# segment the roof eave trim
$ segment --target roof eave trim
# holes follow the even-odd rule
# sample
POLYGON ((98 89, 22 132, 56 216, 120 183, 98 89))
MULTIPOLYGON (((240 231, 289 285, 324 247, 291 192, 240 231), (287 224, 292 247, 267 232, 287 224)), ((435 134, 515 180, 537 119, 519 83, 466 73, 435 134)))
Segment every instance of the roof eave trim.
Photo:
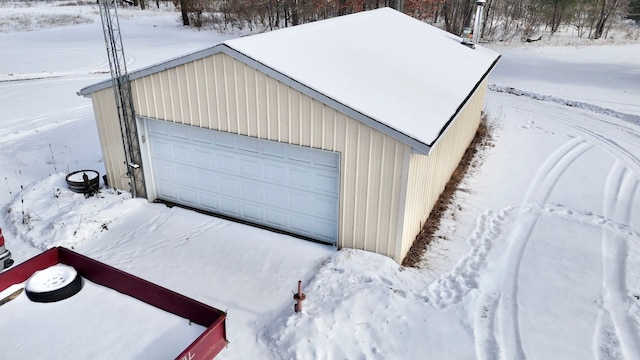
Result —
POLYGON ((427 155, 431 146, 401 132, 362 113, 322 93, 317 91, 262 63, 232 48, 225 44, 220 44, 221 52, 253 68, 266 74, 271 77, 300 92, 361 122, 411 147, 415 152, 427 155))
MULTIPOLYGON (((150 66, 134 71, 129 74, 129 80, 131 81, 182 65, 194 61, 216 54, 221 52, 221 43, 212 47, 201 50, 150 66)), ((90 94, 102 90, 112 87, 112 80, 110 79, 84 88, 79 91, 78 94, 85 97, 90 97, 90 94)))
POLYGON ((497 57, 488 69, 478 81, 467 95, 463 101, 458 107, 454 113, 447 122, 442 128, 435 140, 430 144, 430 148, 434 146, 448 128, 453 121, 458 115, 462 109, 467 103, 471 97, 476 91, 482 82, 486 79, 502 56, 499 53, 497 57))

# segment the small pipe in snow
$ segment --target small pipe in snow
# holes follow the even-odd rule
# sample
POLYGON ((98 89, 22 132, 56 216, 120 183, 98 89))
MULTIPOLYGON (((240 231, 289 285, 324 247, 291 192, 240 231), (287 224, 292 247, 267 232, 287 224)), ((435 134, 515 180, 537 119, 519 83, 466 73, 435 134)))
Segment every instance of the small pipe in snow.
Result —
POLYGON ((293 297, 296 302, 294 306, 294 312, 301 312, 302 310, 302 301, 306 299, 306 295, 302 292, 302 287, 300 279, 298 282, 298 291, 293 297))

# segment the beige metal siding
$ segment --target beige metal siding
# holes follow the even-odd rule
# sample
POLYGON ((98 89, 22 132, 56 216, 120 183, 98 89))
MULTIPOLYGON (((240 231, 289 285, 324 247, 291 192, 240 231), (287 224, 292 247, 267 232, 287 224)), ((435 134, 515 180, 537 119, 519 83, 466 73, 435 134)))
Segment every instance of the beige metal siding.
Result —
POLYGON ((479 123, 484 101, 486 89, 486 79, 480 85, 460 112, 444 133, 432 148, 429 155, 412 154, 410 165, 406 207, 403 228, 402 245, 400 252, 400 260, 406 255, 416 237, 434 205, 446 185, 475 134, 479 123))
MULTIPOLYGON (((293 144, 341 152, 341 191, 339 237, 339 246, 369 250, 390 256, 397 261, 402 260, 473 136, 477 127, 484 100, 486 81, 482 83, 454 121, 432 149, 429 155, 411 154, 408 146, 355 120, 224 54, 218 54, 135 80, 132 84, 136 111, 138 115, 293 144), (408 172, 408 180, 403 176, 408 172)), ((111 185, 129 191, 129 186, 125 177, 124 154, 113 94, 110 88, 92 94, 105 163, 111 185)))
POLYGON ((127 171, 125 164, 125 156, 119 121, 113 89, 109 88, 94 93, 91 95, 95 116, 97 120, 97 125, 105 166, 110 187, 114 187, 128 191, 130 191, 130 187, 128 179, 126 175, 127 171))
MULTIPOLYGON (((410 155, 410 147, 316 100, 224 54, 218 54, 135 80, 132 84, 136 111, 138 115, 293 144, 333 151, 341 152, 341 193, 338 243, 340 247, 350 247, 377 252, 398 259, 397 249, 398 227, 403 200, 398 190, 406 181, 406 170, 403 165, 410 155)), ((106 160, 112 165, 124 161, 120 134, 110 125, 100 124, 109 121, 110 114, 96 111, 99 126, 106 129, 100 133, 106 160)), ((111 99, 101 96, 104 91, 94 94, 94 106, 101 109, 114 107, 113 95, 108 88, 111 99)), ((122 168, 108 174, 113 179, 122 168)), ((118 188, 128 189, 120 180, 118 188)))

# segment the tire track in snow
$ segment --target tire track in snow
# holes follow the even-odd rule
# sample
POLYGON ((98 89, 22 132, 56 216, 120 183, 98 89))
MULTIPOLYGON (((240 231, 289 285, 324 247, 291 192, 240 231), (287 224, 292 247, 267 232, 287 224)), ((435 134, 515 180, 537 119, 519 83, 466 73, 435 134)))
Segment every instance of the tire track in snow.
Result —
MULTIPOLYGON (((598 325, 594 342, 594 350, 599 358, 606 358, 611 356, 611 350, 616 350, 628 359, 640 359, 640 340, 638 336, 638 328, 629 316, 629 305, 635 301, 630 295, 626 286, 626 268, 628 249, 627 239, 623 234, 617 233, 603 227, 602 232, 603 293, 603 307, 598 316, 598 325), (612 325, 613 331, 607 331, 608 322, 612 325), (607 338, 602 334, 608 334, 607 338), (616 347, 612 349, 612 345, 616 347)), ((605 184, 603 206, 603 216, 624 224, 630 223, 632 205, 638 185, 638 181, 618 159, 611 168, 605 184)))
POLYGON ((508 86, 501 86, 493 84, 488 86, 488 90, 500 93, 505 93, 518 96, 524 96, 541 101, 545 101, 582 109, 596 113, 611 116, 635 124, 640 125, 640 116, 621 112, 607 108, 592 104, 578 101, 565 99, 549 95, 540 94, 535 92, 522 90, 508 86))
POLYGON ((614 141, 594 131, 585 128, 581 126, 575 126, 575 128, 590 136, 594 140, 604 146, 599 146, 600 150, 601 149, 614 158, 619 159, 624 159, 627 166, 631 167, 636 173, 640 174, 640 158, 624 148, 614 141))
MULTIPOLYGON (((480 321, 475 326, 476 338, 483 340, 476 343, 478 359, 493 359, 500 353, 507 359, 525 359, 526 355, 522 343, 517 307, 518 303, 518 280, 523 257, 529 240, 535 228, 540 216, 540 212, 535 212, 531 204, 544 204, 547 200, 558 181, 572 163, 593 146, 580 138, 574 138, 563 145, 548 157, 535 174, 528 188, 513 228, 509 235, 511 242, 506 255, 506 262, 503 272, 502 282, 499 290, 486 292, 481 298, 488 305, 478 306, 478 310, 483 311, 487 307, 488 318, 495 318, 493 324, 489 324, 489 329, 480 321), (497 296, 497 302, 493 297, 497 296)), ((483 314, 476 315, 476 319, 483 319, 483 314)))
POLYGON ((594 339, 592 348, 596 359, 601 360, 614 360, 623 358, 620 349, 619 339, 616 335, 614 325, 612 321, 610 312, 605 307, 600 309, 596 322, 596 331, 594 335, 594 339))

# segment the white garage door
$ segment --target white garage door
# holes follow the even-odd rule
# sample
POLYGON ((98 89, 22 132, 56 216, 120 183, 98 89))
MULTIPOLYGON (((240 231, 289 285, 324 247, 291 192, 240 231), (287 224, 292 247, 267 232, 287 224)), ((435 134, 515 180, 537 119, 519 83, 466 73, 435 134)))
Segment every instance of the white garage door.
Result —
POLYGON ((297 146, 162 121, 146 119, 145 124, 148 138, 153 184, 157 198, 227 216, 241 220, 331 243, 337 243, 339 200, 339 153, 297 146))

